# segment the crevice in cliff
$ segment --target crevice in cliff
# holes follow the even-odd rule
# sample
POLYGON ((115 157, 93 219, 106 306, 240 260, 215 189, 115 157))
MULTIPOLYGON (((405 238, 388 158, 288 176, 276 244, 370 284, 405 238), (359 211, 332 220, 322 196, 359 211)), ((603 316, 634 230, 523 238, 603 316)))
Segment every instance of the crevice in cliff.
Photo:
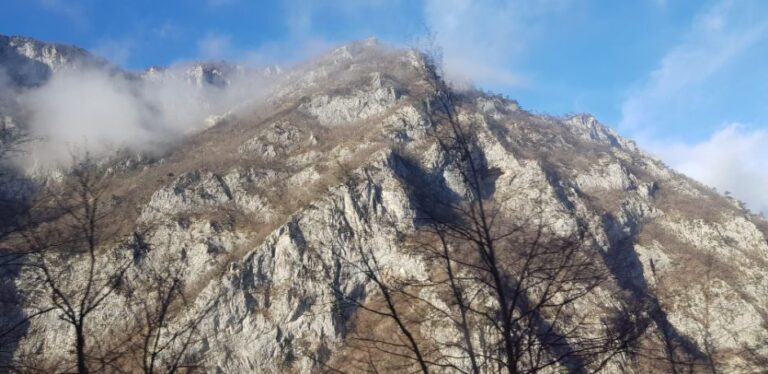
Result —
MULTIPOLYGON (((661 335, 669 363, 673 366, 673 371, 678 372, 676 368, 706 361, 706 355, 691 338, 679 331, 670 321, 658 298, 649 287, 645 277, 642 264, 634 248, 642 223, 633 221, 623 224, 610 213, 605 213, 602 218, 610 246, 607 251, 603 251, 604 261, 619 286, 624 290, 629 291, 633 298, 645 307, 645 311, 658 328, 661 335), (682 351, 689 359, 685 361, 678 361, 677 356, 678 349, 682 351), (629 227, 629 233, 623 233, 622 229, 629 227)), ((642 331, 653 327, 648 322, 639 326, 642 331)))

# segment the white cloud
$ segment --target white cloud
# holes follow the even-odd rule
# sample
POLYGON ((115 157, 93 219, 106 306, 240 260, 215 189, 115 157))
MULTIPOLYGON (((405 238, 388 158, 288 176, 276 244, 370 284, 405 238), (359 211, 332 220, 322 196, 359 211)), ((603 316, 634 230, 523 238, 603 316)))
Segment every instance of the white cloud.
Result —
POLYGON ((336 17, 352 19, 365 20, 375 16, 379 9, 390 7, 396 7, 398 3, 402 3, 409 0, 325 0, 321 1, 311 0, 286 0, 282 2, 282 8, 285 13, 284 23, 288 31, 287 38, 296 40, 305 39, 317 39, 319 32, 315 28, 315 19, 319 12, 328 11, 332 12, 336 17))
POLYGON ((69 21, 71 25, 78 29, 83 30, 89 28, 89 21, 85 10, 82 5, 77 3, 76 1, 64 0, 36 0, 36 3, 43 9, 47 11, 58 15, 69 21))
POLYGON ((768 153, 768 130, 753 129, 739 124, 730 124, 714 133, 709 139, 694 145, 653 143, 647 144, 651 151, 663 159, 673 168, 706 184, 715 187, 721 192, 729 191, 735 197, 746 202, 748 207, 754 211, 768 214, 768 153))
POLYGON ((768 36, 768 19, 761 17, 754 17, 753 10, 748 1, 722 1, 713 5, 695 18, 690 29, 682 42, 667 53, 661 60, 658 68, 651 72, 645 81, 635 89, 631 91, 622 105, 622 118, 619 125, 622 130, 635 132, 640 131, 652 132, 653 125, 664 125, 667 118, 680 107, 680 100, 691 101, 699 96, 708 94, 694 89, 699 85, 726 68, 751 47, 768 36))
POLYGON ((549 22, 551 27, 551 17, 565 13, 570 8, 571 0, 505 1, 435 0, 427 0, 424 9, 427 25, 435 34, 436 42, 442 49, 445 72, 449 79, 460 82, 474 81, 482 85, 492 84, 496 86, 511 87, 523 85, 526 79, 518 73, 510 70, 525 52, 530 43, 535 43, 536 37, 543 29, 543 25, 549 22))
POLYGON ((275 64, 288 64, 309 59, 318 55, 337 45, 325 39, 308 36, 292 38, 267 42, 252 48, 248 46, 234 44, 230 35, 210 32, 197 41, 198 51, 197 59, 210 60, 233 60, 245 65, 260 67, 275 64))
POLYGON ((285 4, 285 9, 286 13, 284 22, 290 38, 302 38, 311 34, 313 30, 312 29, 313 17, 315 9, 315 3, 304 0, 288 0, 285 4))
POLYGON ((768 37, 768 19, 756 15, 760 2, 723 0, 712 3, 694 18, 689 29, 681 41, 664 55, 656 69, 649 73, 645 80, 631 90, 622 105, 622 117, 618 128, 635 139, 674 168, 721 191, 730 191, 734 197, 743 201, 754 211, 768 212, 768 146, 768 132, 764 130, 753 130, 737 124, 730 124, 716 131, 707 139, 698 143, 662 140, 672 126, 708 126, 714 123, 733 122, 722 118, 700 119, 695 112, 706 109, 705 103, 726 99, 727 92, 720 92, 710 84, 728 74, 743 74, 732 70, 739 59, 768 37), (709 123, 692 123, 697 120, 709 123))
POLYGON ((234 50, 231 39, 231 36, 217 33, 209 33, 197 42, 199 56, 205 59, 221 59, 231 57, 234 52, 234 50))
POLYGON ((134 41, 129 39, 104 39, 97 42, 92 52, 97 55, 105 58, 111 62, 118 65, 125 65, 130 58, 135 45, 134 41))
POLYGON ((158 37, 164 39, 175 39, 182 35, 182 28, 175 23, 171 21, 167 21, 152 30, 153 34, 158 37))
POLYGON ((83 72, 70 71, 57 74, 44 86, 26 94, 23 100, 28 108, 32 108, 31 129, 36 136, 43 138, 44 142, 33 144, 36 148, 30 154, 39 162, 47 162, 66 158, 69 148, 87 144, 95 153, 100 153, 112 146, 120 146, 127 139, 137 139, 137 145, 150 139, 147 131, 141 127, 141 113, 126 81, 120 79, 114 80, 103 72, 83 72))
POLYGON ((333 43, 321 38, 306 37, 298 40, 294 40, 280 41, 265 43, 254 49, 246 50, 241 50, 237 52, 238 58, 240 62, 250 66, 265 66, 275 64, 288 64, 300 61, 305 61, 317 56, 336 45, 333 43))
POLYGON ((61 15, 68 19, 76 26, 81 28, 87 26, 87 19, 83 9, 78 5, 66 0, 37 0, 37 3, 44 9, 61 15))
POLYGON ((260 103, 272 86, 267 78, 244 71, 228 87, 220 87, 204 84, 200 86, 189 80, 186 73, 187 65, 173 66, 164 75, 141 81, 100 68, 67 69, 55 72, 43 86, 32 88, 19 96, 24 113, 29 113, 29 124, 33 137, 42 141, 31 143, 27 158, 21 161, 29 167, 44 166, 68 162, 70 153, 85 150, 99 156, 107 155, 121 148, 150 151, 163 147, 166 142, 204 128, 207 116, 252 108, 260 103))

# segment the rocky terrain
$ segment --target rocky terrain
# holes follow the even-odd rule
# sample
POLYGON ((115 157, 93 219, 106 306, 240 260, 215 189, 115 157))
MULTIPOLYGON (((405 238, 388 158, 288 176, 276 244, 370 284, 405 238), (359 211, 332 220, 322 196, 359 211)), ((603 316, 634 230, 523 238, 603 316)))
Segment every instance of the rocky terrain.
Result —
MULTIPOLYGON (((139 283, 154 268, 183 277, 185 301, 167 320, 168 331, 190 332, 179 359, 205 373, 362 371, 352 363, 359 338, 370 331, 397 340, 397 328, 366 312, 382 302, 381 288, 355 265, 370 255, 390 283, 423 284, 434 270, 435 262, 406 243, 426 236, 421 218, 425 207, 418 191, 431 190, 440 199, 466 199, 468 187, 438 139, 430 63, 420 52, 390 48, 371 40, 344 45, 307 64, 284 70, 269 70, 278 80, 263 103, 245 103, 213 118, 207 126, 158 152, 114 157, 100 163, 109 173, 108 195, 125 202, 112 207, 128 240, 102 248, 98 269, 113 274, 123 263, 122 283, 90 316, 86 333, 94 356, 105 357, 131 338, 129 327, 139 314, 130 285, 139 283)), ((637 331, 628 349, 587 362, 563 362, 546 369, 552 372, 760 372, 768 360, 768 223, 735 201, 672 170, 588 115, 555 117, 532 114, 508 98, 472 90, 455 93, 455 121, 469 130, 488 174, 483 177, 489 199, 507 220, 525 216, 564 235, 578 227, 604 280, 575 304, 568 322, 599 336, 614 309, 629 310, 637 331)), ((72 327, 55 311, 37 315, 4 338, 0 366, 65 371, 72 359, 72 327)), ((18 89, 45 84, 47 77, 77 60, 113 69, 80 49, 0 36, 0 64, 18 89)), ((45 285, 34 270, 19 266, 3 273, 5 327, 50 305, 45 285)), ((230 64, 198 64, 183 74, 194 84, 226 86, 239 77, 243 68, 230 64)), ((452 325, 414 317, 408 327, 427 342, 449 341, 458 335, 452 325)), ((471 372, 467 357, 452 357, 450 341, 436 350, 435 372, 471 372)), ((69 257, 66 285, 86 284, 82 259, 69 257)), ((132 74, 139 80, 163 79, 163 68, 132 74)), ((433 304, 449 303, 445 295, 423 291, 419 296, 433 304)), ((5 123, 23 127, 23 119, 6 106, 5 123)), ((409 303, 410 315, 429 315, 418 303, 409 303)), ((172 360, 171 348, 158 354, 161 360, 172 360)), ((584 341, 569 341, 574 348, 584 341)))

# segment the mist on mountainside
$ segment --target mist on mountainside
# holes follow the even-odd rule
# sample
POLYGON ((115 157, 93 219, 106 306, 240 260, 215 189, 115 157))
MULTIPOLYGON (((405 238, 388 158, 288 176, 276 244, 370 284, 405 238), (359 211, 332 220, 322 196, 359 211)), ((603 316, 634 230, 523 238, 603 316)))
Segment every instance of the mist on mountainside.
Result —
MULTIPOLYGON (((0 68, 0 109, 8 108, 3 114, 17 126, 23 127, 33 141, 28 143, 27 152, 20 161, 27 168, 54 166, 67 163, 73 153, 78 154, 86 150, 99 157, 108 156, 116 150, 159 151, 169 143, 214 124, 223 117, 238 111, 253 110, 266 101, 269 93, 281 77, 272 69, 245 67, 225 62, 181 63, 165 68, 152 68, 145 71, 125 71, 106 63, 93 63, 97 58, 91 55, 70 56, 66 66, 50 62, 51 67, 34 59, 40 56, 25 56, 21 47, 17 45, 17 50, 6 51, 6 59, 0 68)), ((67 50, 63 48, 58 53, 67 54, 67 50)))

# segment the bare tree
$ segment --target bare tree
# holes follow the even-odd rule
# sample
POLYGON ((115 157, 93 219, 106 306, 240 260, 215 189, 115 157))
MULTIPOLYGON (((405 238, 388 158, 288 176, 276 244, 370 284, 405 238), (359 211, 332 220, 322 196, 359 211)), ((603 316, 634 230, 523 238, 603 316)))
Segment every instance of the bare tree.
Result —
POLYGON ((117 251, 125 238, 122 233, 121 215, 116 213, 121 200, 108 194, 111 178, 100 170, 87 153, 84 158, 75 160, 71 173, 59 184, 53 184, 42 193, 31 215, 36 224, 20 233, 28 257, 26 262, 43 287, 41 299, 46 306, 40 309, 55 311, 73 330, 72 347, 75 353, 74 366, 79 373, 89 373, 89 334, 90 318, 122 284, 123 276, 131 263, 117 251))
MULTIPOLYGON (((461 173, 470 194, 454 201, 429 188, 430 180, 404 180, 405 184, 415 186, 410 192, 419 201, 421 230, 399 242, 399 250, 420 257, 428 265, 426 280, 393 275, 389 264, 381 263, 375 248, 357 245, 332 250, 334 263, 324 263, 325 275, 339 303, 351 305, 358 311, 358 325, 367 324, 347 339, 356 353, 345 356, 356 361, 355 371, 407 370, 415 364, 422 373, 437 370, 478 373, 483 372, 534 373, 550 367, 567 367, 576 372, 602 369, 614 355, 622 353, 637 335, 624 314, 627 310, 602 320, 602 325, 589 325, 578 316, 577 301, 592 292, 605 281, 607 274, 599 265, 599 257, 591 249, 585 229, 579 226, 566 233, 558 233, 540 210, 524 219, 503 212, 498 204, 493 204, 485 190, 488 168, 478 162, 469 168, 465 163, 475 160, 476 145, 468 140, 457 146, 453 139, 440 138, 444 153, 461 173), (351 272, 347 275, 361 274, 377 292, 377 297, 364 299, 344 291, 338 281, 344 266, 351 272), (457 333, 459 342, 441 340, 421 332, 430 322, 439 325, 440 320, 449 322, 457 333), (394 358, 395 364, 386 367, 380 357, 394 358), (447 304, 437 302, 429 295, 439 295, 447 304), (394 328, 375 328, 377 323, 394 328), (365 314, 376 318, 363 319, 365 314)), ((359 178, 347 171, 344 178, 348 194, 357 194, 359 178)))
POLYGON ((456 95, 440 79, 435 66, 428 66, 427 86, 432 90, 424 110, 431 125, 434 137, 440 146, 446 165, 459 174, 467 192, 459 199, 452 201, 433 191, 424 191, 424 182, 419 183, 422 219, 439 240, 436 247, 426 246, 429 252, 442 260, 450 289, 458 312, 459 329, 464 336, 465 348, 474 371, 478 370, 477 356, 489 357, 487 352, 478 353, 472 343, 477 326, 470 322, 469 315, 479 315, 495 330, 499 340, 497 350, 500 355, 491 359, 511 373, 536 372, 546 367, 563 365, 582 370, 591 362, 598 368, 603 363, 593 361, 600 357, 610 357, 622 351, 629 340, 637 338, 631 326, 624 326, 613 335, 590 336, 579 330, 574 318, 576 302, 590 293, 607 279, 608 275, 599 262, 599 257, 591 247, 587 228, 576 219, 575 224, 568 232, 558 232, 546 216, 557 213, 541 210, 541 201, 532 201, 533 212, 527 214, 505 211, 502 202, 497 201, 487 192, 497 172, 489 168, 470 124, 462 124, 458 117, 456 95), (490 310, 478 309, 465 294, 468 289, 482 290, 495 300, 495 307, 490 310), (570 341, 579 341, 578 346, 572 346, 570 341), (459 282, 456 273, 464 273, 459 282))
MULTIPOLYGON (((144 223, 140 231, 133 231, 137 226, 125 221, 127 212, 135 208, 121 197, 113 195, 115 176, 85 152, 83 157, 73 155, 72 167, 66 170, 60 180, 48 179, 34 191, 26 209, 13 218, 20 223, 0 233, 0 264, 3 270, 12 268, 30 284, 39 284, 37 289, 26 291, 22 301, 15 288, 3 287, 0 301, 5 309, 15 311, 14 315, 6 315, 0 328, 1 369, 29 371, 52 369, 51 363, 64 370, 75 370, 80 373, 108 371, 122 372, 124 365, 131 364, 145 372, 174 372, 195 367, 202 358, 189 353, 190 347, 200 338, 198 325, 213 308, 214 302, 194 308, 191 300, 186 295, 184 275, 171 259, 150 264, 137 264, 131 257, 131 249, 148 244, 138 240, 152 233, 157 223, 144 223), (73 330, 72 360, 56 363, 36 352, 18 352, 11 362, 19 341, 26 334, 42 334, 32 330, 31 320, 53 312, 73 330), (109 319, 120 315, 134 315, 136 320, 109 319), (116 333, 108 334, 94 329, 106 327, 116 333), (188 308, 194 312, 181 313, 188 308), (108 305, 109 310, 99 310, 108 305)), ((4 135, 0 137, 0 156, 12 155, 19 150, 4 135)))
MULTIPOLYGON (((531 202, 532 210, 528 212, 510 211, 488 190, 499 172, 489 167, 471 123, 461 123, 458 112, 459 101, 453 91, 442 82, 435 67, 427 66, 427 100, 423 110, 431 126, 433 136, 440 148, 444 167, 458 174, 465 191, 459 196, 446 196, 427 174, 404 176, 404 183, 419 204, 421 236, 411 251, 428 262, 430 274, 428 281, 421 282, 383 277, 386 273, 372 252, 362 248, 355 260, 360 271, 376 285, 385 302, 377 309, 357 301, 356 305, 364 311, 393 320, 405 342, 399 345, 412 353, 406 357, 418 363, 422 371, 448 367, 461 372, 535 373, 548 368, 567 368, 573 372, 599 371, 616 355, 624 353, 640 333, 633 324, 629 308, 618 308, 597 322, 584 315, 579 302, 606 282, 609 276, 585 225, 564 208, 559 211, 545 210, 542 197, 531 202), (431 317, 451 322, 459 338, 457 342, 439 341, 430 336, 413 337, 421 324, 428 323, 431 317), (419 308, 435 316, 406 321, 398 309, 419 308), (559 228, 550 215, 572 216, 573 223, 569 229, 559 228), (445 304, 437 303, 422 294, 425 289, 451 302, 445 304)), ((369 340, 394 347, 398 344, 380 336, 369 340)), ((418 168, 416 161, 410 163, 411 169, 418 168)), ((387 355, 399 354, 378 349, 387 355)))
MULTIPOLYGON (((403 287, 409 287, 409 283, 400 281, 390 275, 387 267, 381 264, 374 249, 366 246, 355 246, 351 248, 339 248, 335 243, 325 243, 331 249, 332 259, 326 259, 317 249, 311 252, 321 269, 318 275, 320 280, 327 281, 334 298, 334 311, 345 319, 358 310, 392 324, 395 332, 395 336, 385 337, 357 334, 349 339, 355 341, 357 353, 363 352, 363 357, 354 357, 356 371, 379 372, 379 366, 387 366, 373 361, 374 353, 383 353, 399 359, 396 370, 406 370, 414 364, 421 373, 430 373, 429 366, 437 364, 429 361, 414 328, 418 326, 409 313, 407 305, 403 304, 403 287), (351 276, 362 275, 366 282, 371 285, 381 299, 374 303, 359 299, 357 294, 350 294, 342 288, 339 279, 344 271, 351 276)), ((344 165, 338 164, 340 178, 343 182, 347 192, 356 195, 360 186, 359 178, 344 165)), ((341 371, 340 369, 321 362, 330 371, 341 371)), ((394 370, 394 366, 387 369, 394 370)))
POLYGON ((200 339, 199 325, 215 306, 215 300, 202 305, 195 305, 186 293, 186 278, 178 259, 166 253, 162 258, 156 258, 151 262, 144 263, 138 268, 136 277, 126 291, 130 313, 134 316, 132 337, 127 360, 147 374, 158 373, 176 373, 183 369, 191 369, 197 367, 201 358, 190 354, 190 347, 200 339))
POLYGON ((711 252, 705 254, 704 259, 704 273, 703 302, 704 312, 700 321, 702 333, 702 346, 703 352, 706 356, 707 364, 709 370, 711 374, 718 374, 718 369, 717 358, 718 354, 716 346, 714 342, 713 321, 715 317, 715 299, 712 294, 712 288, 715 287, 713 274, 716 264, 715 254, 711 252))
POLYGON ((23 311, 19 304, 20 300, 15 280, 21 272, 23 260, 27 254, 21 249, 11 243, 14 236, 28 225, 29 221, 25 219, 29 208, 28 200, 34 191, 34 187, 14 163, 14 159, 24 153, 24 145, 33 140, 24 129, 15 126, 9 121, 0 118, 0 370, 4 369, 9 363, 17 346, 18 342, 30 320, 49 311, 45 308, 39 310, 23 311))
MULTIPOLYGON (((426 262, 428 274, 425 281, 394 276, 378 259, 373 248, 358 247, 351 253, 336 249, 338 262, 362 274, 377 290, 381 301, 346 296, 339 288, 337 295, 351 303, 363 314, 373 315, 393 324, 399 334, 370 334, 350 339, 369 343, 356 348, 365 354, 357 356, 359 364, 355 369, 376 372, 383 368, 378 356, 400 357, 404 362, 401 371, 416 363, 422 372, 448 369, 459 372, 535 373, 547 369, 565 368, 574 372, 599 371, 616 355, 624 353, 639 335, 628 308, 617 308, 598 320, 582 312, 580 301, 604 284, 609 275, 584 224, 564 207, 544 209, 543 197, 530 201, 531 211, 511 211, 489 190, 499 171, 490 167, 484 157, 472 123, 462 123, 458 114, 459 101, 451 89, 441 81, 436 67, 427 65, 427 101, 423 107, 434 138, 440 147, 443 168, 457 174, 465 192, 453 197, 427 171, 419 172, 418 162, 401 157, 409 174, 403 176, 403 185, 408 186, 421 214, 417 220, 418 231, 399 243, 401 251, 411 253, 426 262), (456 333, 447 339, 420 333, 427 326, 441 326, 442 321, 449 323, 456 333), (564 228, 551 215, 572 217, 572 225, 564 228), (418 316, 403 318, 413 310, 421 311, 418 316)), ((348 172, 345 179, 352 194, 356 190, 355 177, 348 172)), ((337 279, 339 264, 334 274, 327 274, 337 279)))

